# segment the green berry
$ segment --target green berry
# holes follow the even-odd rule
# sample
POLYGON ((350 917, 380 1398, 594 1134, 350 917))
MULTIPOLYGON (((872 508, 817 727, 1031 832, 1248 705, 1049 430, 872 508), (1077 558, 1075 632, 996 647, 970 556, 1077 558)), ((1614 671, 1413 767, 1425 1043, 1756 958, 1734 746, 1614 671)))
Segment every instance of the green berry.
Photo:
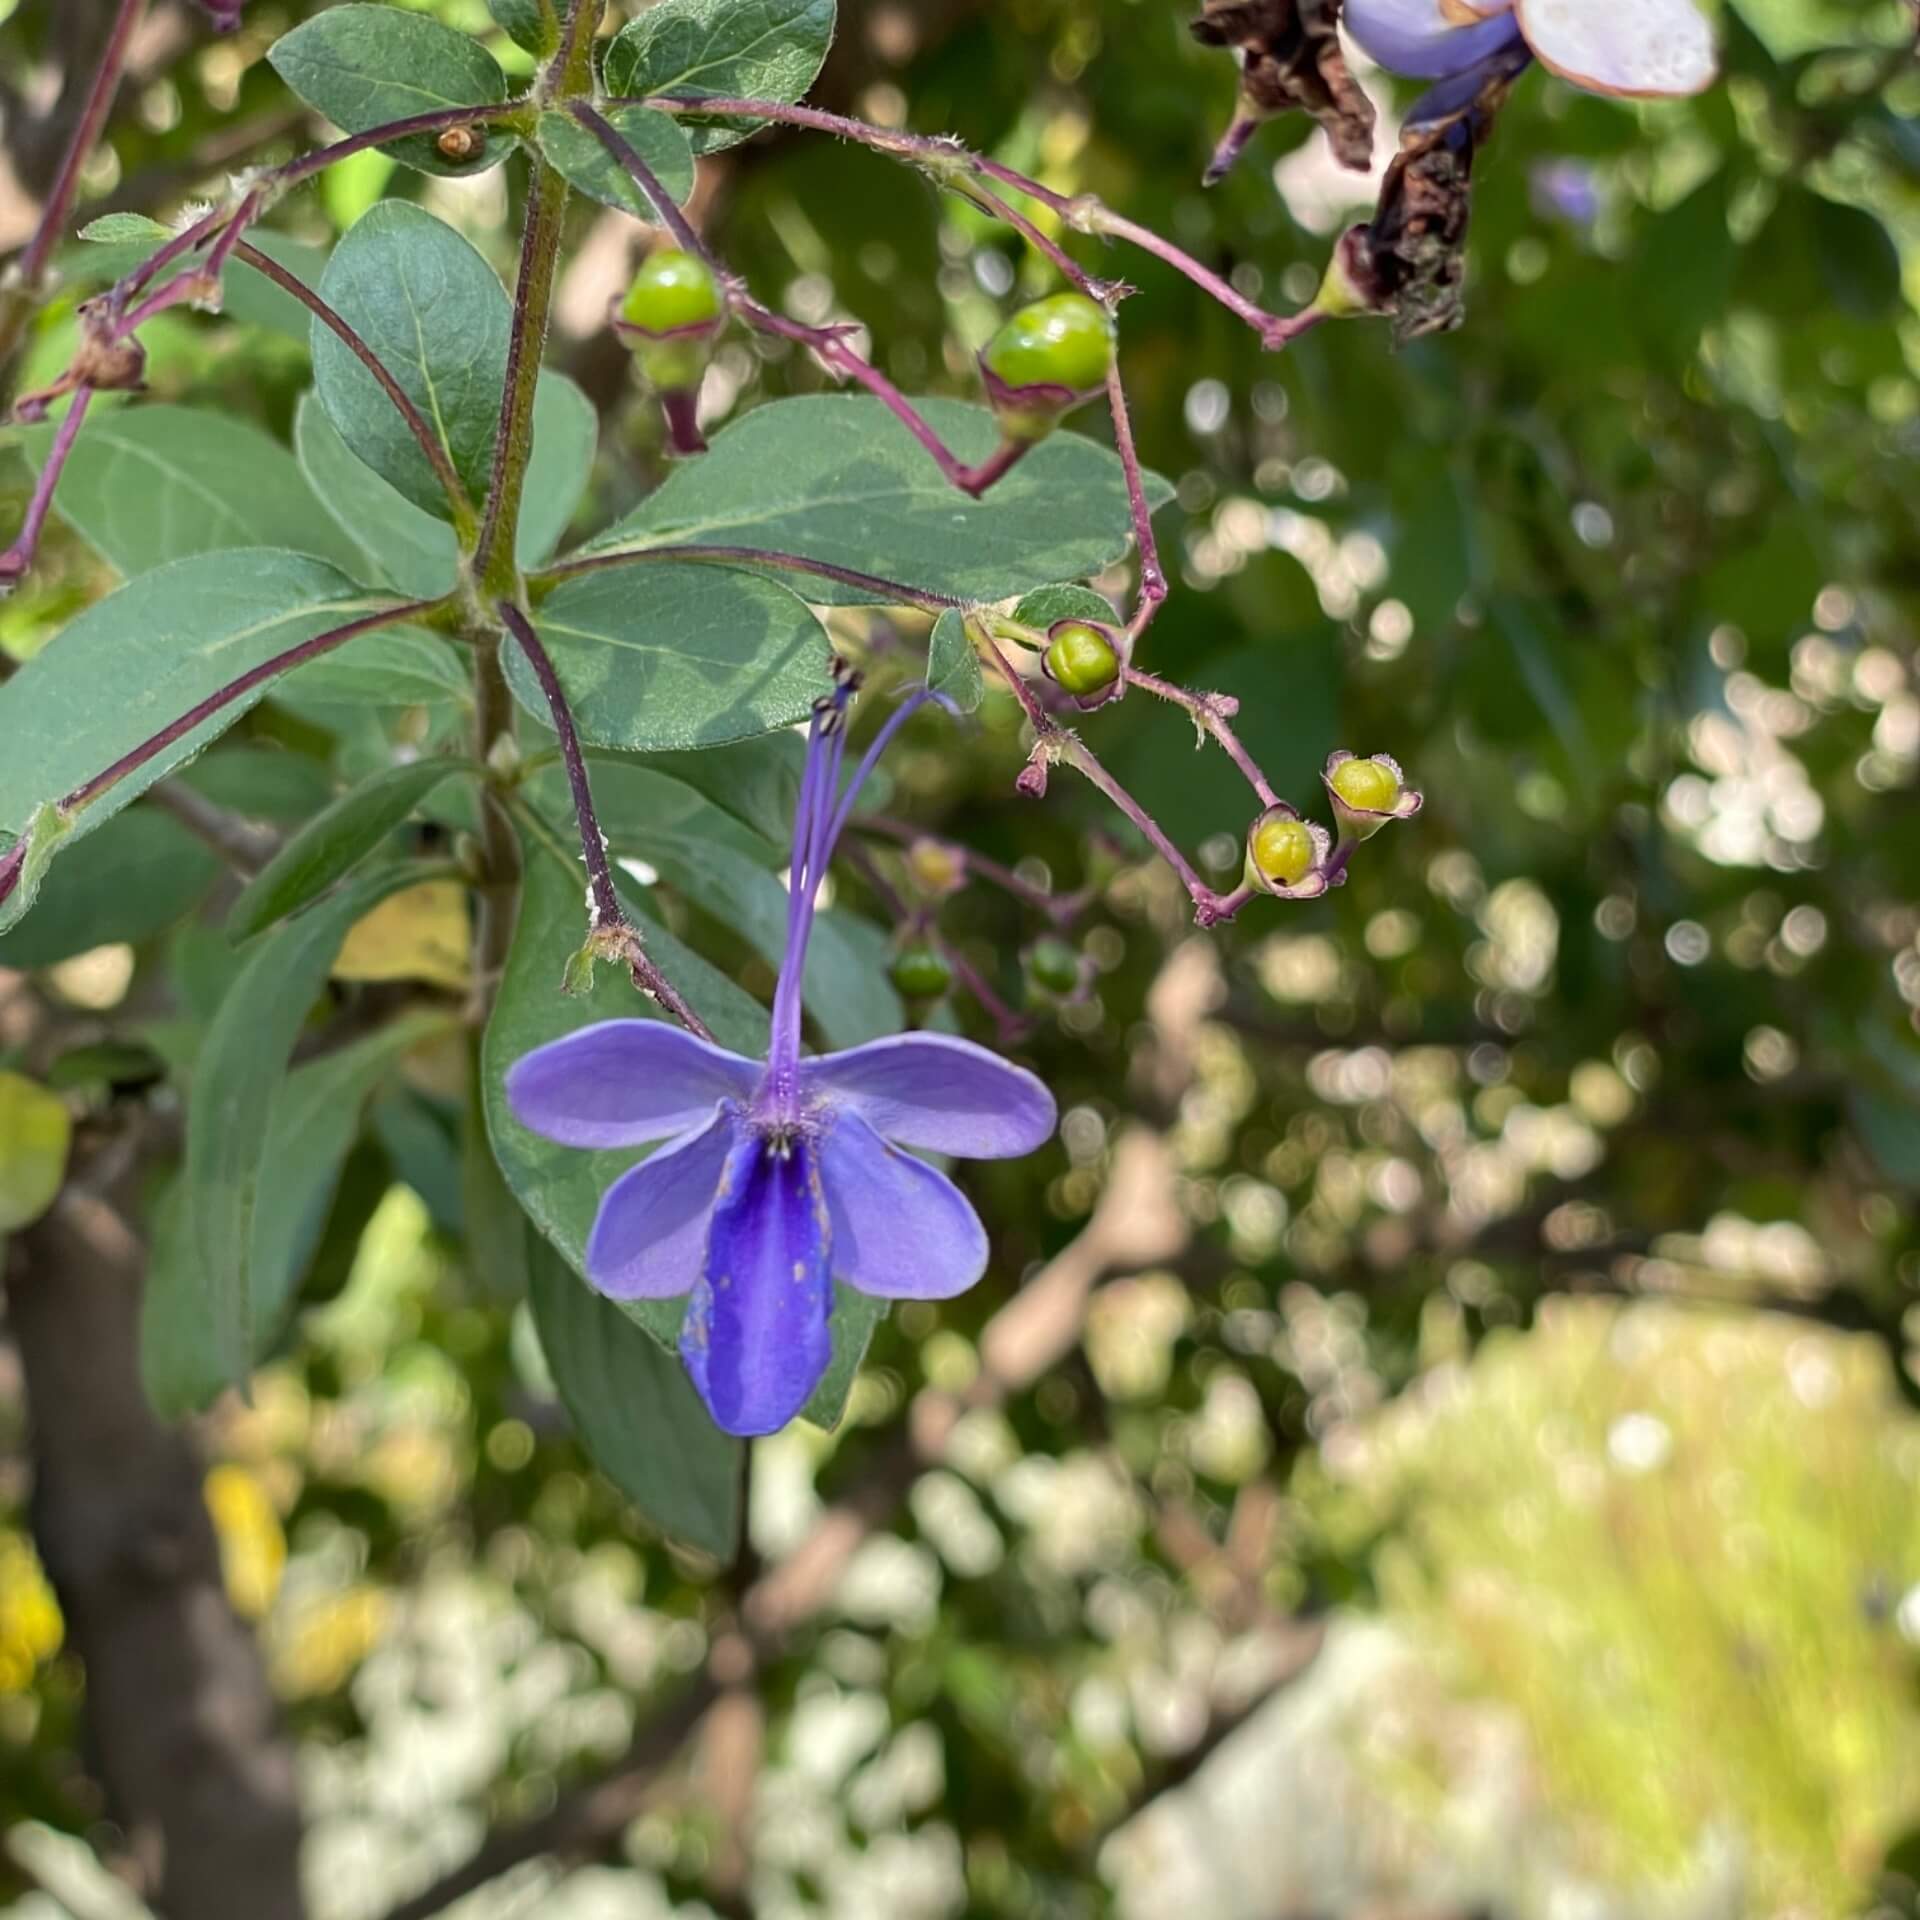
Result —
POLYGON ((943 997, 952 988, 952 970, 946 958, 933 945, 917 942, 895 953, 890 970, 893 986, 909 1000, 931 1000, 943 997))
POLYGON ((1070 943, 1053 936, 1047 936, 1037 940, 1027 954, 1027 969, 1034 984, 1050 995, 1065 997, 1077 991, 1082 981, 1082 957, 1070 943))
POLYGON ((1401 795, 1401 780, 1396 770, 1380 760, 1354 758, 1341 763, 1331 774, 1331 784, 1337 795, 1351 807, 1366 811, 1384 813, 1394 808, 1401 795))
POLYGON ((724 305, 718 283, 706 263, 694 255, 679 249, 659 249, 648 256, 637 271, 620 310, 623 321, 657 335, 714 322, 721 317, 724 305))
POLYGON ((1081 621, 1063 621, 1052 627, 1043 659, 1049 677, 1067 693, 1083 699, 1103 692, 1114 684, 1120 673, 1120 660, 1109 636, 1098 627, 1081 621))
POLYGON ((1316 856, 1315 840, 1306 822, 1281 814, 1266 817, 1255 828, 1249 845, 1249 862, 1268 882, 1291 887, 1297 885, 1312 869, 1316 856))
POLYGON ((1032 304, 1011 316, 991 339, 982 357, 988 370, 1009 389, 1048 384, 1080 392, 1105 384, 1113 353, 1112 327, 1107 313, 1096 302, 1079 293, 1061 293, 1032 304))

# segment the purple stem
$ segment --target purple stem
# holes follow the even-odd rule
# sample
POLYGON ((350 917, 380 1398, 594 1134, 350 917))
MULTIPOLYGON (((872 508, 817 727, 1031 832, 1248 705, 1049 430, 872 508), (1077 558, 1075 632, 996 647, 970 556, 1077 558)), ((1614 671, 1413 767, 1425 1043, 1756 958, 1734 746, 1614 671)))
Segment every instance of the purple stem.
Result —
POLYGON ((1106 382, 1117 452, 1122 463, 1140 566, 1140 602, 1126 628, 1131 639, 1137 640, 1151 622, 1169 592, 1159 557, 1144 486, 1144 477, 1134 441, 1126 398, 1116 356, 1109 363, 1106 382))
POLYGON ((434 607, 438 602, 425 600, 396 604, 306 640, 251 669, 198 702, 184 714, 63 797, 58 804, 62 813, 72 813, 184 737, 206 720, 257 687, 372 630, 409 619, 434 607))
POLYGON ((21 529, 12 546, 0 556, 0 594, 4 594, 28 572, 35 559, 39 539, 53 501, 54 493, 93 396, 93 388, 78 386, 56 433, 45 464, 36 482, 21 529))
POLYGON ((19 839, 0 856, 0 906, 4 904, 18 887, 23 871, 29 837, 23 833, 19 839))
POLYGON ((1186 710, 1199 728, 1218 742, 1253 788, 1264 807, 1279 805, 1279 797, 1230 724, 1230 716, 1238 710, 1238 702, 1230 696, 1191 692, 1157 676, 1128 666, 1122 670, 1128 683, 1186 710))
POLYGON ((569 782, 592 899, 589 929, 627 964, 636 987, 658 1001, 690 1031, 710 1041, 712 1032, 647 956, 640 937, 621 906, 607 852, 607 843, 598 822, 579 737, 562 684, 533 626, 513 603, 502 599, 497 606, 499 616, 521 650, 540 685, 558 739, 569 782))
POLYGON ((1097 236, 1123 240, 1142 249, 1175 269, 1255 331, 1269 350, 1280 348, 1325 317, 1311 310, 1290 316, 1274 315, 1242 296, 1224 278, 1173 243, 1113 211, 1091 195, 1068 196, 988 156, 974 153, 950 138, 906 133, 808 107, 734 97, 667 96, 653 96, 644 103, 670 113, 719 118, 752 118, 811 129, 855 141, 894 158, 941 160, 990 178, 1052 209, 1074 228, 1097 236))
POLYGON ((144 0, 122 0, 106 40, 83 107, 37 225, 19 261, 20 283, 29 295, 37 291, 73 206, 85 162, 103 132, 119 87, 130 43, 144 8, 144 0))
POLYGON ((808 347, 829 370, 858 381, 883 402, 924 447, 951 484, 977 498, 1026 453, 1027 443, 1004 442, 987 459, 972 467, 958 458, 906 397, 877 367, 844 345, 839 327, 818 328, 787 319, 761 304, 695 230, 649 166, 628 141, 587 102, 574 99, 568 107, 575 119, 598 139, 611 157, 631 175, 678 246, 704 261, 728 293, 729 304, 750 326, 808 347))
POLYGON ((998 1040, 1003 1047, 1015 1045, 1031 1032, 1034 1022, 1011 1009, 955 944, 937 935, 937 946, 964 990, 970 994, 994 1022, 998 1040))
POLYGON ((940 612, 968 604, 960 599, 807 557, 757 548, 702 544, 660 547, 586 555, 552 565, 531 577, 534 585, 544 585, 578 574, 647 561, 682 561, 748 566, 764 566, 813 575, 886 596, 891 603, 940 612))
POLYGON ((436 132, 463 125, 502 118, 512 110, 498 102, 482 106, 466 106, 436 110, 400 119, 309 151, 266 174, 263 184, 290 186, 331 165, 357 153, 415 133, 436 132))

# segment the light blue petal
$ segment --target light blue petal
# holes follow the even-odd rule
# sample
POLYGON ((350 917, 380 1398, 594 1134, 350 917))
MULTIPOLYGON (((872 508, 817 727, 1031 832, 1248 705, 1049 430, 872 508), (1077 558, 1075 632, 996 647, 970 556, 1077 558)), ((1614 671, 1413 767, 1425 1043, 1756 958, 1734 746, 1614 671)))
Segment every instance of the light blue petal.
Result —
POLYGON ((801 1062, 801 1085, 806 1093, 858 1114, 884 1139, 906 1146, 968 1158, 1010 1157, 1030 1152, 1051 1137, 1058 1115, 1053 1097, 1035 1076, 968 1040, 924 1032, 896 1036, 801 1062))
POLYGON ((638 1147, 701 1127, 722 1099, 750 1100, 765 1068, 660 1020, 624 1019, 594 1024, 533 1050, 514 1063, 505 1080, 509 1106, 523 1126, 561 1144, 591 1148, 638 1147))
POLYGON ((1346 0, 1341 24, 1369 57, 1392 72, 1419 78, 1442 78, 1462 71, 1519 35, 1519 24, 1510 10, 1483 21, 1455 26, 1444 17, 1437 0, 1346 0))
POLYGON ((729 1110, 715 1114, 705 1127, 658 1148, 648 1159, 616 1180, 602 1198, 586 1249, 586 1274, 597 1291, 621 1300, 671 1298, 690 1291, 701 1277, 709 1222, 737 1122, 729 1110))
POLYGON ((770 1434, 784 1427, 808 1400, 831 1359, 831 1232, 815 1147, 802 1136, 781 1147, 742 1127, 728 1152, 710 1225, 704 1274, 693 1294, 679 1343, 683 1362, 718 1426, 741 1437, 770 1434))
POLYGON ((969 1201, 945 1175, 884 1140, 852 1110, 837 1113, 821 1145, 821 1161, 832 1229, 832 1263, 834 1275, 867 1294, 889 1299, 947 1299, 966 1291, 982 1277, 989 1257, 985 1230, 969 1201))

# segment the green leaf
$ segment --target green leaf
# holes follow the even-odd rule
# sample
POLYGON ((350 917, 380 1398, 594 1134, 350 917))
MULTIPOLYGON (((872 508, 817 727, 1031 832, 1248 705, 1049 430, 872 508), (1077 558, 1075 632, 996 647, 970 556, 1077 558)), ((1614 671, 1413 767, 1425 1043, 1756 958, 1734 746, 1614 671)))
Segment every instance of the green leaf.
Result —
MULTIPOLYGON (((358 564, 355 550, 319 510, 319 501, 292 454, 250 423, 216 411, 158 404, 120 407, 88 423, 72 450, 60 482, 56 506, 62 517, 124 576, 132 577, 183 556, 239 547, 269 546, 310 553, 350 571, 358 564)), ((35 428, 22 435, 22 446, 37 472, 44 465, 53 429, 35 428)))
MULTIPOLYGON (((507 295, 485 258, 450 226, 405 201, 381 200, 349 230, 335 249, 321 282, 320 293, 364 340, 430 425, 472 499, 484 497, 507 358, 511 318, 507 295)), ((371 372, 317 319, 310 334, 316 393, 347 447, 417 506, 442 519, 450 514, 444 490, 414 436, 371 372)))
POLYGON ((0 1072, 0 1234, 16 1230, 38 1219, 52 1204, 64 1179, 71 1138, 71 1121, 63 1101, 35 1082, 13 1072, 0 1072))
MULTIPOLYGON (((679 544, 746 546, 797 554, 966 600, 992 601, 1100 570, 1129 551, 1130 524, 1122 469, 1114 454, 1073 433, 1055 433, 976 502, 959 493, 882 403, 868 396, 821 395, 779 400, 758 407, 714 437, 709 454, 679 466, 644 505, 590 544, 592 550, 643 550, 679 544)), ((920 404, 928 419, 964 460, 982 459, 997 444, 998 430, 988 408, 930 399, 920 404)), ((888 595, 791 573, 785 577, 814 604, 886 604, 888 595)), ((1158 506, 1172 496, 1164 481, 1148 476, 1148 500, 1158 506)))
MULTIPOLYGON (((609 842, 621 854, 637 853, 644 859, 647 842, 660 835, 725 846, 757 867, 769 868, 786 861, 787 847, 775 845, 699 792, 693 785, 630 757, 595 751, 589 755, 589 771, 600 825, 609 842)), ((550 820, 568 819, 572 804, 564 767, 556 761, 536 770, 525 787, 532 804, 550 820)))
POLYGON ((519 47, 538 58, 548 58, 559 46, 561 34, 560 23, 551 0, 488 0, 488 9, 495 21, 519 47))
POLYGON ((461 653, 448 641, 417 628, 378 629, 334 655, 325 655, 292 673, 275 691, 278 703, 299 710, 360 706, 448 706, 471 703, 472 687, 461 653))
POLYGON ((394 767, 359 784, 309 821, 242 890, 225 922, 229 937, 239 943, 287 916, 340 879, 386 840, 443 781, 462 770, 451 762, 435 759, 394 767))
MULTIPOLYGON (((184 1162, 190 1213, 190 1246, 204 1289, 203 1338, 221 1384, 236 1382, 249 1370, 254 1352, 253 1284, 250 1265, 263 1169, 267 1164, 271 1112, 285 1080, 286 1061, 348 930, 381 900, 428 875, 417 863, 399 863, 362 876, 332 897, 261 939, 223 998, 205 1037, 195 1069, 184 1162)), ((289 1169, 277 1167, 276 1181, 289 1169)))
MULTIPOLYGON (((457 575, 458 547, 451 527, 401 494, 354 453, 335 428, 315 393, 304 394, 295 413, 295 453, 309 485, 347 541, 357 571, 414 598, 432 598, 450 591, 457 575)), ((536 388, 533 422, 534 441, 516 540, 517 559, 526 568, 543 562, 558 544, 590 481, 598 434, 598 417, 582 389, 565 375, 543 370, 536 388)))
POLYGON ((275 746, 233 744, 206 755, 182 771, 180 779, 204 798, 246 817, 283 825, 303 820, 332 800, 333 787, 325 768, 314 758, 275 746))
POLYGON ((142 943, 189 913, 208 892, 220 863, 183 825, 151 807, 138 807, 110 821, 51 871, 29 918, 12 932, 0 937, 0 968, 39 969, 110 942, 142 943))
MULTIPOLYGON (((794 102, 802 98, 820 71, 833 38, 834 0, 661 0, 618 34, 605 58, 607 91, 616 95, 710 95, 794 102)), ((736 143, 765 122, 734 121, 690 128, 696 153, 714 152, 736 143)))
MULTIPOLYGON (((565 112, 555 110, 541 114, 536 137, 543 155, 576 189, 599 202, 630 213, 650 224, 657 224, 656 208, 629 173, 608 151, 599 139, 565 112)), ((695 168, 693 149, 681 127, 665 113, 637 106, 606 110, 604 117, 638 154, 677 204, 684 204, 694 188, 695 168)))
MULTIPOLYGON (((263 1163, 273 1174, 260 1188, 252 1222, 247 1267, 252 1333, 252 1363, 264 1358, 281 1334, 305 1269, 321 1239, 345 1161, 361 1128, 365 1105, 410 1048, 451 1029, 452 1016, 435 1012, 400 1018, 338 1051, 293 1069, 272 1095, 263 1163)), ((206 1285, 209 1272, 194 1255, 189 1238, 190 1214, 184 1187, 175 1190, 155 1224, 154 1257, 142 1303, 141 1368, 147 1396, 161 1416, 172 1418, 207 1407, 232 1379, 207 1335, 221 1309, 206 1285)))
MULTIPOLYGON (((0 829, 20 832, 42 804, 57 800, 153 737, 200 702, 278 654, 384 605, 330 565, 302 555, 271 549, 240 549, 179 559, 133 580, 81 613, 52 643, 0 686, 0 738, 9 743, 0 761, 0 829)), ((229 703, 87 804, 70 822, 75 836, 95 829, 216 738, 264 695, 266 682, 229 703)))
MULTIPOLYGON (((807 604, 775 582, 728 568, 662 564, 585 573, 562 583, 536 612, 537 626, 569 698, 581 736, 590 744, 644 751, 711 746, 761 733, 800 719, 830 686, 826 638, 807 604)), ((540 719, 549 717, 538 683, 517 646, 502 642, 507 679, 521 705, 540 719)))
MULTIPOLYGON (((269 62, 294 93, 348 134, 360 133, 393 121, 454 107, 505 103, 508 89, 505 73, 477 41, 422 14, 387 5, 345 4, 326 9, 279 39, 268 51, 269 62)), ((488 128, 485 146, 477 159, 451 162, 438 152, 435 133, 408 135, 382 149, 409 166, 439 175, 467 175, 497 164, 517 143, 508 132, 488 128)))
POLYGON ((135 212, 118 212, 99 216, 80 229, 79 238, 97 244, 140 242, 153 246, 163 244, 172 237, 172 231, 162 223, 146 215, 135 212))
MULTIPOLYGON (((664 833, 640 837, 637 850, 670 887, 739 935, 776 971, 785 953, 788 892, 779 877, 727 847, 664 833)), ((846 937, 840 917, 829 913, 817 917, 807 954, 802 996, 828 1046, 837 1050, 899 1032, 905 1023, 901 1005, 889 982, 846 937)))
POLYGON ((303 394, 295 413, 294 446, 299 465, 324 508, 359 557, 351 571, 412 598, 436 597, 451 590, 458 572, 458 544, 452 528, 405 497, 356 455, 334 426, 316 393, 303 394))
POLYGON ((529 1305, 548 1369, 586 1452, 652 1524, 668 1535, 723 1559, 731 1558, 739 1537, 742 1443, 717 1429, 679 1363, 615 1304, 593 1291, 545 1243, 534 1239, 529 1266, 529 1305))
MULTIPOLYGON (((616 969, 601 966, 588 993, 571 998, 560 984, 584 931, 583 880, 576 847, 544 820, 533 820, 523 836, 524 882, 514 940, 482 1045, 482 1075, 488 1134, 507 1185, 534 1225, 578 1273, 583 1271, 585 1244, 602 1195, 615 1178, 645 1158, 645 1150, 588 1151, 559 1146, 521 1127, 505 1102, 504 1076, 514 1060, 541 1044, 604 1019, 659 1016, 616 969)), ((721 1045, 752 1056, 764 1054, 768 1024, 765 1010, 650 919, 630 885, 620 879, 622 901, 644 934, 650 954, 710 1025, 721 1045)), ((856 1368, 885 1305, 843 1286, 836 1288, 835 1361, 803 1416, 827 1428, 838 1422, 856 1368)), ((621 1310, 670 1351, 676 1344, 685 1301, 634 1302, 621 1310)))
POLYGON ((712 750, 648 754, 644 766, 685 784, 784 853, 790 843, 806 750, 803 740, 789 731, 761 735, 712 750))
POLYGON ((1011 616, 1016 622, 1043 631, 1061 620, 1078 620, 1112 624, 1115 618, 1113 607, 1106 597, 1088 587, 1077 584, 1058 584, 1042 588, 1022 597, 1011 616))
POLYGON ((953 703, 962 714, 976 712, 984 697, 984 686, 978 656, 967 629, 966 616, 961 609, 949 609, 941 613, 930 635, 926 683, 953 703))
POLYGON ((598 417, 593 404, 575 382, 561 374, 542 371, 536 388, 532 422, 533 441, 516 540, 516 556, 521 567, 531 568, 546 560, 556 548, 589 485, 597 445, 598 417))

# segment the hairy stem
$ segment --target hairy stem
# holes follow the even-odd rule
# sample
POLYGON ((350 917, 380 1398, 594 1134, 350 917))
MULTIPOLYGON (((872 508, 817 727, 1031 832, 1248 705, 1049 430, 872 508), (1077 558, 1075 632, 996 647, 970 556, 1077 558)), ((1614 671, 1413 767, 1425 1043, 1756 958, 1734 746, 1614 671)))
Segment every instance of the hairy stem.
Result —
POLYGON ((32 493, 23 523, 13 545, 0 555, 0 595, 4 595, 31 569, 58 482, 73 448, 93 396, 92 388, 82 385, 76 388, 67 412, 62 419, 32 493))
POLYGON ((1264 774, 1240 740, 1230 723, 1240 704, 1232 696, 1191 692, 1159 677, 1130 667, 1123 669, 1128 683, 1186 710, 1202 733, 1211 736, 1227 753, 1255 791, 1263 806, 1270 807, 1281 803, 1264 774))
POLYGON ((471 499, 454 468, 449 453, 427 420, 372 348, 340 314, 294 274, 250 244, 239 242, 233 250, 238 258, 262 274, 306 308, 341 341, 372 376, 403 419, 445 492, 456 530, 464 544, 471 539, 476 519, 471 499))
POLYGON ((604 835, 598 822, 580 740, 561 681, 532 624, 514 603, 502 599, 495 608, 540 684, 559 743, 569 782, 590 889, 590 937, 595 946, 626 963, 636 987, 659 1002, 687 1028, 703 1039, 712 1039, 709 1029, 645 953, 643 942, 620 904, 604 835))

